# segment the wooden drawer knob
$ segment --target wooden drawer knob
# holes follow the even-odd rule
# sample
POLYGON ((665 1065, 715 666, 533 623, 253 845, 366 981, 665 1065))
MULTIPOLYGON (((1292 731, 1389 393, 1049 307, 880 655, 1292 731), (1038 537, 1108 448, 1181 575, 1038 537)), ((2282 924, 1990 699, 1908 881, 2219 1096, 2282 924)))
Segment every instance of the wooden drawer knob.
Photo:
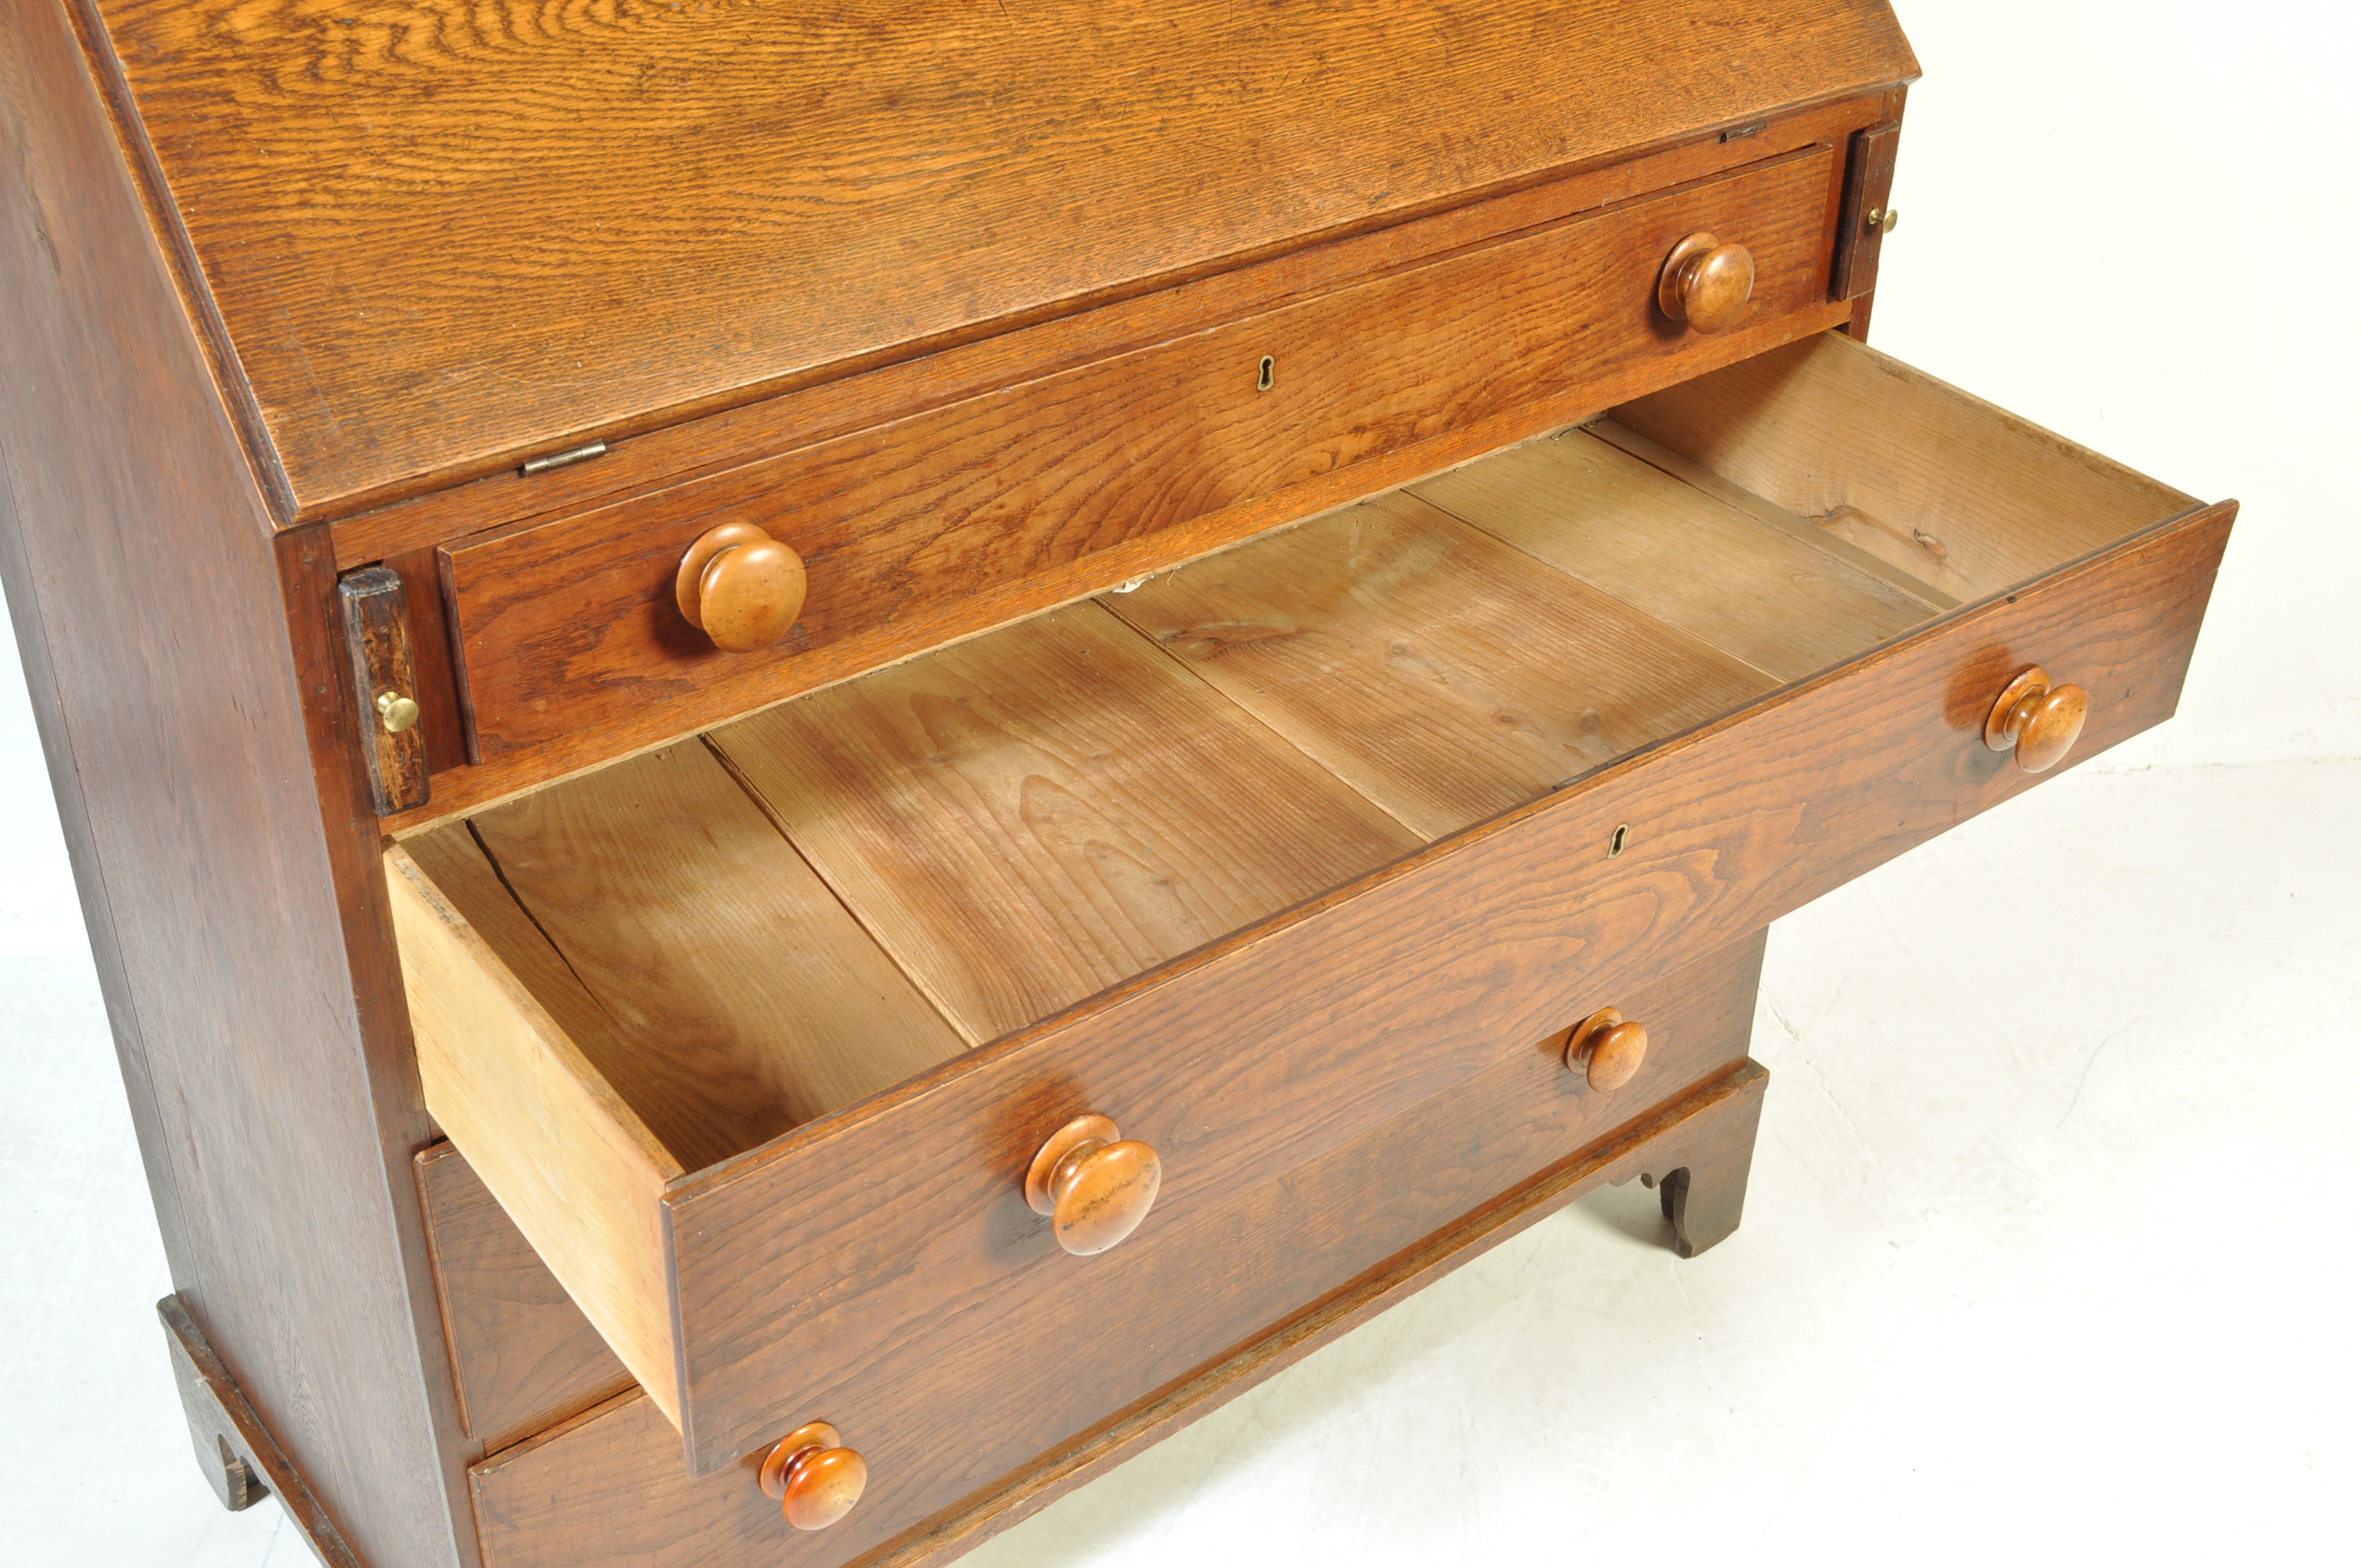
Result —
POLYGON ((2008 682, 1994 703, 1984 726, 1985 743, 1995 751, 2014 751, 2016 762, 2026 773, 2040 773, 2060 762, 2080 737, 2088 714, 2088 693, 2075 685, 2053 685, 2047 671, 2038 665, 2023 669, 2008 682))
POLYGON ((1148 1144, 1121 1139, 1117 1125, 1105 1116, 1091 1113, 1069 1122, 1044 1144, 1028 1168, 1024 1188, 1027 1202, 1037 1212, 1053 1217, 1053 1231, 1061 1248, 1075 1255, 1090 1255, 1107 1250, 1126 1239, 1148 1215, 1161 1184, 1160 1158, 1148 1144))
POLYGON ((695 541, 682 559, 675 578, 675 599, 683 617, 707 633, 717 648, 731 652, 751 652, 771 647, 785 635, 799 615, 806 598, 807 576, 803 561, 792 549, 772 539, 763 529, 750 522, 730 521, 708 529, 695 541))
POLYGON ((1713 233, 1699 231, 1682 239, 1668 257, 1659 275, 1658 300, 1664 315, 1675 321, 1685 321, 1698 333, 1719 333, 1738 322, 1747 312, 1755 276, 1752 254, 1741 244, 1722 244, 1713 233))
POLYGON ((798 1428, 773 1448, 761 1469, 761 1486, 766 1494, 780 1500, 785 1521, 797 1530, 817 1531, 841 1519, 858 1501, 865 1488, 868 1466, 860 1453, 841 1445, 838 1430, 822 1420, 798 1428))
POLYGON ((1648 1045, 1645 1027, 1635 1021, 1626 1021, 1615 1007, 1598 1010, 1568 1033, 1565 1059, 1568 1069, 1585 1072, 1589 1088, 1605 1093, 1622 1087, 1637 1074, 1644 1060, 1648 1045))

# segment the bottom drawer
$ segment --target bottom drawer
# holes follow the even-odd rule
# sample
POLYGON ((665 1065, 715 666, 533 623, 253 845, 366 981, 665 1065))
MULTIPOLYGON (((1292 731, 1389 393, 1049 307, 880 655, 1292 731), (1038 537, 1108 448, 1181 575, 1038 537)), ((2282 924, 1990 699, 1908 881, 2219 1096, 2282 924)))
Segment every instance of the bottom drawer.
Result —
MULTIPOLYGON (((1041 1505, 1061 1489, 1171 1431, 1598 1182, 1668 1173, 1718 1152, 1723 1192, 1741 1191, 1763 1075, 1745 1060, 1763 943, 1760 934, 1614 998, 1598 998, 1649 1027, 1647 1077, 1614 1097, 1585 1092, 1561 1062, 1562 1037, 1550 1037, 1154 1243, 1197 1258, 1202 1271, 1188 1290, 1106 1317, 1104 1331, 1133 1345, 1155 1391, 1122 1405, 1111 1398, 1087 1426, 1055 1417, 1036 1431, 980 1434, 949 1428, 878 1431, 859 1409, 820 1411, 869 1462, 872 1487, 896 1491, 913 1470, 927 1473, 936 1495, 961 1499, 886 1541, 862 1528, 862 1509, 817 1535, 792 1531, 756 1479, 762 1454, 699 1479, 682 1474, 677 1432, 655 1404, 635 1390, 477 1466, 471 1474, 486 1568, 749 1563, 831 1565, 956 1553, 1041 1505)), ((1057 1346, 1045 1343, 1038 1363, 1019 1366, 946 1357, 939 1376, 1057 1383, 1057 1346)), ((1708 1245, 1736 1216, 1734 1203, 1684 1234, 1708 1245)))

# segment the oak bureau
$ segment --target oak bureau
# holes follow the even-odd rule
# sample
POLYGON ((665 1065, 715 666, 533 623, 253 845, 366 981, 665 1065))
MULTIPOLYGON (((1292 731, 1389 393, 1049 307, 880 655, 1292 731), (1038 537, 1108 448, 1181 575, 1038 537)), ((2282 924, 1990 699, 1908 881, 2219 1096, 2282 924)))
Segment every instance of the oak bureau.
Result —
POLYGON ((230 1508, 275 1491, 326 1563, 388 1568, 943 1562, 1603 1181, 1648 1180, 1686 1256, 1737 1226, 1766 1075, 1746 1055, 1765 927, 1826 890, 2171 714, 2233 516, 2017 420, 1866 345, 1914 56, 1882 0, 1038 4, 1028 6, 416 0, 16 0, 0 18, 0 555, 177 1290, 160 1308, 202 1468, 230 1508))

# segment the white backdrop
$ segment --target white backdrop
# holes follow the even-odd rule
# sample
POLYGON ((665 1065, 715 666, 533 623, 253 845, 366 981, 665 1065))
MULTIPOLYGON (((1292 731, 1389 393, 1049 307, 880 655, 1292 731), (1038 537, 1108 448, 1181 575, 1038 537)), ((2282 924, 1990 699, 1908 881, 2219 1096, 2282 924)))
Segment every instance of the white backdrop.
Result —
POLYGON ((2191 494, 2244 501, 2178 721, 2103 766, 2216 763, 2361 754, 2361 643, 2347 600, 2361 570, 2361 480, 2356 480, 2356 312, 2337 296, 2361 232, 2361 183, 2353 149, 2355 8, 2338 3, 2105 4, 2048 0, 1905 0, 1896 6, 1927 74, 1910 94, 1894 200, 1904 220, 1885 249, 1872 343, 2191 494))
MULTIPOLYGON (((1662 1251, 1648 1194, 1598 1194, 984 1550, 977 1567, 1231 1561, 1573 1562, 1628 1549, 1657 1560, 2278 1559, 2349 1556, 2356 1376, 2346 1307, 2361 1279, 2350 1220, 2361 1186, 2349 1107, 2361 1099, 2361 643, 2348 603, 2361 567, 2349 259, 2356 251, 2352 10, 2342 5, 1903 0, 1900 12, 1928 76, 1912 93, 1872 340, 1886 350, 2196 495, 2245 501, 2177 721, 1878 872, 1775 928, 1755 1047, 1774 1076, 1745 1229, 1689 1265, 1662 1251)), ((237 1517, 215 1509, 190 1462, 150 1303, 168 1288, 11 641, 0 669, 0 1555, 40 1563, 288 1564, 303 1559, 269 1504, 237 1517)))

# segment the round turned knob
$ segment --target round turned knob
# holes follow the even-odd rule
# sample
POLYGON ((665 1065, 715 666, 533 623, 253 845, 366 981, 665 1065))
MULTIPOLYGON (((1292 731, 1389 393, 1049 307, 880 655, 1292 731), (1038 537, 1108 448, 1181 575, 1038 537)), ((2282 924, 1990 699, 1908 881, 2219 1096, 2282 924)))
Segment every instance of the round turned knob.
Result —
POLYGON ((1568 1069, 1585 1072, 1589 1088, 1603 1092, 1612 1091, 1629 1082, 1637 1074, 1644 1060, 1647 1047, 1647 1032, 1640 1023, 1625 1020, 1617 1009, 1609 1007, 1597 1012, 1569 1032, 1565 1058, 1568 1069))
POLYGON ((752 652, 774 645, 791 629, 806 602, 807 578, 803 561, 793 550, 771 538, 761 527, 746 521, 730 521, 708 529, 696 540, 683 557, 675 576, 675 600, 684 618, 705 632, 719 650, 752 652))
POLYGON ((1659 278, 1658 302, 1666 317, 1685 322, 1700 333, 1718 333, 1737 323, 1747 312, 1754 279, 1754 261, 1745 246, 1721 243, 1713 233, 1699 231, 1681 239, 1664 263, 1659 278))
POLYGON ((1989 714, 1984 728, 1985 743, 1993 751, 2014 751, 2016 762, 2026 773, 2040 773, 2062 760, 2081 733, 2088 713, 2088 693, 2073 685, 2053 685, 2047 671, 2037 665, 2021 670, 2004 688, 1989 714))
POLYGON ((414 699, 390 689, 378 695, 375 705, 384 729, 390 733, 401 734, 416 724, 421 715, 420 706, 414 699))
POLYGON ((1024 1184, 1027 1201, 1037 1212, 1052 1217, 1054 1233, 1061 1248, 1075 1255, 1090 1255, 1107 1250, 1126 1239, 1148 1215, 1160 1187, 1161 1159, 1148 1144, 1122 1139, 1115 1122, 1093 1113, 1071 1120, 1045 1143, 1031 1163, 1024 1184))
POLYGON ((761 1486, 766 1494, 780 1500, 785 1521, 797 1530, 817 1530, 837 1522, 857 1503, 865 1487, 868 1468, 861 1453, 840 1445, 840 1434, 831 1424, 818 1420, 796 1429, 774 1447, 762 1466, 761 1486))

